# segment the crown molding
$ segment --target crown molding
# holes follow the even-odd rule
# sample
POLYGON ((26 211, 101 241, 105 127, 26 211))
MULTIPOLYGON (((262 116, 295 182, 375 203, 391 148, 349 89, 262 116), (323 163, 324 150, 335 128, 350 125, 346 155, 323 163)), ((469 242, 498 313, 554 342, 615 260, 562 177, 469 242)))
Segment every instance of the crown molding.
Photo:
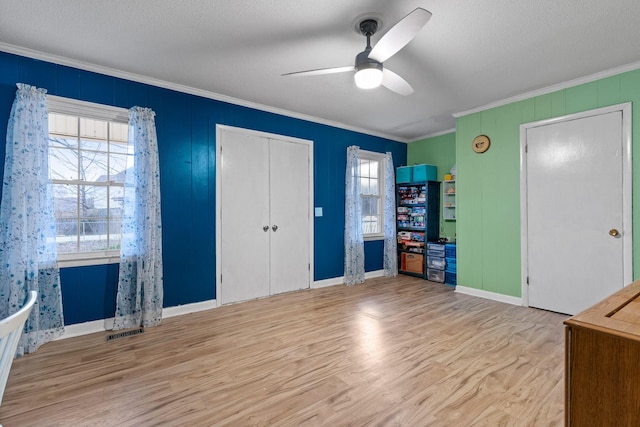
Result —
POLYGON ((455 119, 468 115, 520 101, 554 92, 598 80, 638 69, 640 68, 640 61, 625 65, 564 82, 533 91, 528 92, 481 106, 453 114, 455 119))
POLYGON ((236 98, 192 87, 112 68, 72 59, 35 50, 0 42, 0 51, 39 60, 92 72, 176 91, 218 101, 302 120, 377 137, 383 138, 406 144, 408 140, 380 132, 373 131, 352 126, 342 123, 257 103, 236 98))
POLYGON ((432 138, 452 133, 455 133, 456 129, 454 128, 450 128, 452 129, 449 129, 432 133, 430 133, 415 139, 413 139, 408 143, 411 143, 421 141, 425 139, 432 138))

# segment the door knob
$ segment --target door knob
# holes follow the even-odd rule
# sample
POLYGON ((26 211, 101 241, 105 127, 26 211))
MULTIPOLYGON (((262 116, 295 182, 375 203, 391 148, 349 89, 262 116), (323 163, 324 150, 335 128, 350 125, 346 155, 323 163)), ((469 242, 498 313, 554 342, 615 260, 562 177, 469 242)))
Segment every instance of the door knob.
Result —
POLYGON ((617 237, 621 234, 620 233, 617 229, 613 229, 609 230, 609 235, 613 237, 617 237))
POLYGON ((264 225, 266 226, 263 226, 263 231, 266 232, 269 230, 269 226, 268 225, 264 225))
POLYGON ((273 225, 272 228, 272 229, 274 232, 277 231, 278 227, 277 225, 273 225))

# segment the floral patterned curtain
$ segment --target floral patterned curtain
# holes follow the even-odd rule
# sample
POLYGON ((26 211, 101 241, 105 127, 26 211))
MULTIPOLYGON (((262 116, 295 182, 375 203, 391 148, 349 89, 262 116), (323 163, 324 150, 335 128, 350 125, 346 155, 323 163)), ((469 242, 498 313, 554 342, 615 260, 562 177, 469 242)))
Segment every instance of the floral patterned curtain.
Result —
POLYGON ((396 223, 395 183, 394 165, 391 151, 387 152, 385 164, 385 184, 384 213, 384 245, 383 264, 385 277, 395 277, 398 273, 398 261, 397 246, 396 223))
POLYGON ((344 236, 345 252, 345 257, 344 280, 347 285, 351 285, 364 282, 364 243, 362 223, 362 215, 359 166, 358 158, 359 156, 359 147, 355 146, 351 146, 347 148, 347 154, 345 196, 345 232, 344 236))
POLYGON ((132 165, 128 165, 125 177, 125 188, 120 265, 114 329, 153 326, 159 325, 162 317, 163 297, 162 230, 160 206, 159 165, 157 140, 155 124, 155 113, 149 108, 133 107, 130 111, 129 134, 129 145, 133 147, 132 165))
POLYGON ((34 352, 43 344, 61 335, 64 331, 64 324, 59 270, 57 264, 56 230, 51 181, 49 177, 48 140, 48 114, 46 102, 46 90, 19 83, 18 88, 9 119, 7 132, 4 175, 0 208, 0 316, 4 318, 18 311, 24 304, 29 291, 38 291, 38 297, 26 323, 17 350, 17 356, 34 352))

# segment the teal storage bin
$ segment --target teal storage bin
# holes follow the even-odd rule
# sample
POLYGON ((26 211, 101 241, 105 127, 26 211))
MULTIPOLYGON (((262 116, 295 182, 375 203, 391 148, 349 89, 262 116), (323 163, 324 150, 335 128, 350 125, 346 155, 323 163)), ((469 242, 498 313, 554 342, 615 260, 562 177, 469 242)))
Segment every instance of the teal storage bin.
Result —
POLYGON ((436 181, 437 175, 437 171, 436 166, 432 165, 423 164, 421 165, 413 165, 413 182, 432 181, 436 181))
POLYGON ((413 170, 413 166, 403 166, 401 167, 397 167, 396 170, 396 182, 399 183, 405 183, 412 182, 413 178, 412 174, 413 170))

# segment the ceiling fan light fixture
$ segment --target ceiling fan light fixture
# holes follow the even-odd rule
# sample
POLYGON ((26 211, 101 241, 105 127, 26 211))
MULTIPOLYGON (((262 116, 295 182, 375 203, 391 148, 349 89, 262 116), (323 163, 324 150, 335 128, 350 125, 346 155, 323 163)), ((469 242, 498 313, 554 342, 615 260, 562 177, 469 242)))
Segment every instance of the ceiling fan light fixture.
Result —
POLYGON ((381 25, 380 20, 374 17, 370 17, 360 20, 356 28, 362 35, 366 37, 367 43, 365 50, 357 54, 354 67, 339 67, 318 69, 282 74, 289 76, 307 76, 349 72, 355 71, 354 78, 357 87, 363 89, 372 89, 383 85, 390 90, 401 95, 407 96, 414 92, 409 83, 400 76, 388 69, 383 69, 383 63, 411 41, 431 17, 431 12, 421 8, 416 8, 393 26, 381 37, 374 47, 371 46, 371 37, 377 32, 381 25))
POLYGON ((354 76, 355 82, 357 87, 361 89, 372 89, 380 86, 382 82, 383 75, 382 70, 375 68, 366 68, 357 71, 354 76))
POLYGON ((369 42, 369 35, 368 38, 367 48, 356 56, 354 79, 357 87, 361 89, 371 89, 379 87, 381 85, 383 78, 383 67, 382 63, 368 57, 371 50, 369 42))

